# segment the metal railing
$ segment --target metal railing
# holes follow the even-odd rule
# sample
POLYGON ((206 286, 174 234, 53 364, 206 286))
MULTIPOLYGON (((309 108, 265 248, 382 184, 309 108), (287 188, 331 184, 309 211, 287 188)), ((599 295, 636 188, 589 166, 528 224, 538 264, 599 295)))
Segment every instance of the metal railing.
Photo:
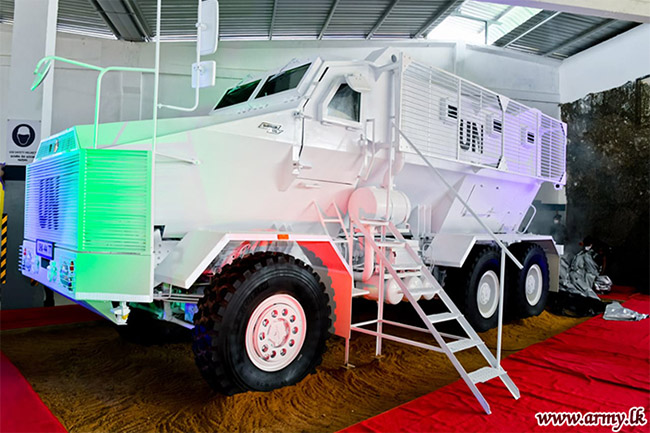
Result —
POLYGON ((101 99, 101 88, 104 75, 111 71, 131 72, 150 73, 155 74, 156 69, 150 68, 124 67, 119 66, 101 67, 78 61, 57 56, 46 56, 38 62, 34 73, 37 75, 37 80, 32 87, 32 91, 38 86, 51 66, 51 62, 58 61, 70 64, 76 66, 97 71, 99 74, 97 78, 95 104, 95 108, 93 128, 93 149, 97 149, 99 131, 98 130, 101 99), (40 71, 43 67, 46 71, 40 71))
MULTIPOLYGON (((403 61, 399 83, 399 124, 404 131, 426 156, 500 170, 556 183, 564 183, 566 137, 565 128, 562 122, 533 109, 445 71, 409 60, 403 61)), ((408 151, 408 146, 402 146, 399 150, 408 151)))
POLYGON ((437 168, 433 166, 426 156, 419 150, 397 125, 392 124, 398 133, 411 147, 416 154, 420 156, 425 163, 437 177, 476 220, 497 245, 501 250, 499 288, 498 321, 497 348, 496 361, 497 359, 497 367, 500 367, 502 335, 503 313, 503 305, 505 278, 505 266, 506 256, 511 259, 516 266, 521 270, 523 266, 519 260, 509 251, 507 247, 496 235, 482 220, 470 206, 444 177, 437 168))

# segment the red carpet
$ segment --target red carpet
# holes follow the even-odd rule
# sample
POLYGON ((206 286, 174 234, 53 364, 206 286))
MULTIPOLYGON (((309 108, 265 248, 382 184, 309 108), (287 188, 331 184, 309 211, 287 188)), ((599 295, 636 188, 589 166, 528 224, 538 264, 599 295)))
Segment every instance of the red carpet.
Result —
MULTIPOLYGON (((521 391, 521 399, 514 400, 499 380, 477 385, 492 408, 492 415, 485 415, 464 382, 458 381, 420 398, 343 430, 349 432, 612 432, 611 426, 538 426, 535 416, 536 412, 628 412, 630 408, 640 406, 645 409, 645 418, 650 420, 650 319, 638 322, 608 322, 598 316, 550 339, 527 348, 507 358, 502 364, 521 391)), ((636 295, 624 305, 628 308, 644 313, 650 313, 650 296, 636 295)), ((620 432, 650 432, 650 423, 642 426, 623 426, 620 432)))
MULTIPOLYGON (((16 433, 23 432, 35 433, 66 432, 66 430, 39 397, 19 371, 9 360, 5 355, 0 352, 0 433, 16 433)), ((63 306, 0 311, 0 330, 6 330, 101 320, 99 316, 78 305, 63 306)))
POLYGON ((0 352, 0 432, 9 433, 27 432, 31 433, 42 432, 66 432, 66 430, 57 419, 49 410, 18 370, 8 359, 5 355, 0 352))
POLYGON ((4 310, 0 311, 0 330, 4 330, 45 326, 56 325, 101 320, 101 317, 81 306, 76 305, 70 305, 42 308, 36 308, 9 310, 4 310))

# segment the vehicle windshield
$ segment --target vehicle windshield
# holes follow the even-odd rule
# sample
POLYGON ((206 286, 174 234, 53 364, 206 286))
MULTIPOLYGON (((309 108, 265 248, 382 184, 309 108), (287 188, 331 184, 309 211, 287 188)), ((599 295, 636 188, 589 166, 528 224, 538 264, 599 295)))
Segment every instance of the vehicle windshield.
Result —
POLYGON ((267 96, 296 88, 311 64, 307 64, 282 72, 268 80, 263 86, 256 98, 267 96))
POLYGON ((258 85, 261 80, 257 80, 252 82, 244 84, 240 86, 236 86, 228 90, 216 106, 215 109, 219 109, 240 103, 248 100, 258 85))

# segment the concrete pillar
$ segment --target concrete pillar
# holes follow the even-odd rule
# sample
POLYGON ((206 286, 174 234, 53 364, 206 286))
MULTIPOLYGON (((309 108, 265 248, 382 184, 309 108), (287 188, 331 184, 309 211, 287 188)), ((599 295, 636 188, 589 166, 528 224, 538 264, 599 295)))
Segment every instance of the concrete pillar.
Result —
POLYGON ((23 0, 15 2, 14 8, 14 22, 13 26, 10 76, 8 118, 19 119, 41 119, 41 136, 50 136, 53 88, 53 70, 49 75, 39 89, 33 92, 30 90, 34 77, 33 72, 37 63, 41 58, 55 53, 56 29, 58 6, 58 0, 23 0))
MULTIPOLYGON (((7 119, 25 120, 41 120, 41 137, 51 135, 51 130, 53 87, 53 69, 40 88, 33 92, 30 90, 34 77, 33 72, 38 61, 45 56, 54 55, 55 47, 58 0, 21 0, 14 2, 14 20, 12 28, 11 56, 7 97, 2 103, 6 104, 2 111, 6 117, 0 119, 3 124, 3 134, 0 138, 0 159, 4 160, 6 153, 6 128, 7 119)), ((2 309, 37 307, 43 305, 44 292, 42 286, 34 287, 29 284, 29 280, 18 271, 18 248, 23 239, 24 207, 24 170, 20 167, 7 167, 5 175, 6 183, 5 208, 8 218, 7 283, 1 287, 2 309)))

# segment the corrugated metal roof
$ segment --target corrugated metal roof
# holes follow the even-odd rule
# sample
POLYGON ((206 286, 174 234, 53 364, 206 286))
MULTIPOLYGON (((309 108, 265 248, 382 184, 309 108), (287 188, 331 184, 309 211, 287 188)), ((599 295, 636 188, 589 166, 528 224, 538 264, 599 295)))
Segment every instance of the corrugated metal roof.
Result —
POLYGON ((567 13, 557 13, 549 11, 542 11, 512 31, 497 40, 494 45, 503 46, 520 51, 562 59, 577 53, 634 27, 639 24, 590 16, 586 16, 567 13))
MULTIPOLYGON (((89 2, 89 0, 59 0, 59 8, 58 15, 57 30, 63 32, 115 39, 114 33, 94 7, 89 2)), ((14 0, 0 0, 0 23, 12 23, 14 15, 14 0)))
POLYGON ((115 39, 114 33, 94 7, 90 5, 88 0, 59 0, 59 5, 57 27, 58 31, 115 39))
MULTIPOLYGON (((225 40, 270 39, 339 39, 383 38, 402 39, 424 36, 437 26, 444 23, 433 35, 437 37, 447 29, 470 34, 469 41, 480 44, 485 39, 485 23, 479 20, 486 20, 488 25, 488 43, 514 50, 563 59, 634 27, 636 23, 565 13, 559 13, 474 1, 450 0, 220 0, 220 39, 225 40)), ((115 37, 111 27, 96 8, 97 0, 59 0, 58 30, 102 37, 115 37)), ((192 40, 196 36, 196 0, 163 0, 161 39, 192 40)), ((156 0, 114 0, 132 4, 141 14, 144 28, 150 32, 155 28, 156 0)), ((0 22, 12 22, 14 0, 0 0, 0 22)))

